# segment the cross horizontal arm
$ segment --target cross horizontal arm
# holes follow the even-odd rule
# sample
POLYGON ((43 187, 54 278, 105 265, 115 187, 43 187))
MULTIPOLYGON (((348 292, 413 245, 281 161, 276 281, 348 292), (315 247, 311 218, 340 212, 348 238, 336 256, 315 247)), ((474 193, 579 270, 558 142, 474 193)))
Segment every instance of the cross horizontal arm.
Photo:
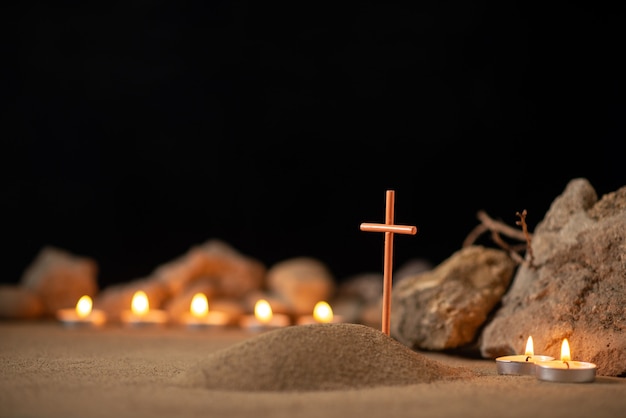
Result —
POLYGON ((391 232, 395 233, 404 234, 415 235, 417 232, 417 226, 393 225, 374 223, 363 223, 359 226, 362 231, 377 232, 391 232))

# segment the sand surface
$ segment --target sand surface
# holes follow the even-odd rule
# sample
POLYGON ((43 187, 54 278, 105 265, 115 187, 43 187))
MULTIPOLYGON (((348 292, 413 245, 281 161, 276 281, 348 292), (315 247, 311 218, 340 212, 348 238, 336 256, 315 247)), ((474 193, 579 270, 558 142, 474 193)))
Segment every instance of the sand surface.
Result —
POLYGON ((418 417, 623 417, 626 410, 626 379, 598 376, 593 383, 557 383, 538 381, 534 377, 498 375, 494 360, 462 358, 439 353, 410 353, 382 334, 371 334, 371 330, 348 326, 317 329, 313 333, 298 329, 276 335, 247 333, 236 329, 212 330, 190 330, 182 328, 134 329, 112 326, 101 329, 68 329, 53 321, 31 322, 0 321, 0 417, 193 417, 197 416, 226 417, 418 417), (342 361, 335 362, 327 355, 334 351, 342 361), (280 367, 277 358, 284 358, 289 367, 280 367), (396 375, 391 372, 396 368, 405 368, 396 375), (245 383, 262 379, 262 384, 245 383), (299 366, 310 355, 311 361, 299 366))

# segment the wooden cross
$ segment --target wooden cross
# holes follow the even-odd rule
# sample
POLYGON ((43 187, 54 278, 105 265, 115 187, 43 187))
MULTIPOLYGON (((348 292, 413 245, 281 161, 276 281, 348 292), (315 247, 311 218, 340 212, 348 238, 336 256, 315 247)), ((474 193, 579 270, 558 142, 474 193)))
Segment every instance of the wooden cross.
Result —
POLYGON ((385 232, 384 247, 384 273, 383 296, 382 319, 382 332, 389 336, 390 334, 389 328, 390 324, 392 279, 393 263, 393 233, 416 235, 417 231, 417 226, 394 225, 394 202, 395 194, 394 190, 386 190, 386 216, 384 224, 372 223, 362 223, 359 230, 374 232, 385 232))

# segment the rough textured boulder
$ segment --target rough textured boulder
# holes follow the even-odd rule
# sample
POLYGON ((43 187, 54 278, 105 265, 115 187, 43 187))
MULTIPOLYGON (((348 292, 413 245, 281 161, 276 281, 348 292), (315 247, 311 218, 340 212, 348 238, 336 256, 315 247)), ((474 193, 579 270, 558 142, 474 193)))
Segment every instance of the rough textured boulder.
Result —
POLYGON ((535 353, 560 358, 560 349, 563 338, 568 338, 573 360, 592 362, 598 366, 597 373, 601 375, 614 376, 626 375, 626 187, 605 195, 599 202, 596 192, 586 179, 578 178, 570 181, 561 195, 555 199, 546 215, 534 231, 531 245, 534 257, 530 266, 530 254, 526 254, 526 263, 517 270, 510 289, 504 297, 501 306, 482 333, 480 346, 481 354, 489 358, 521 352, 529 335, 533 337, 535 353))
POLYGON ((395 285, 392 292, 392 310, 390 334, 404 344, 416 349, 439 350, 460 347, 475 340, 477 333, 508 287, 513 276, 516 264, 505 251, 481 246, 469 246, 457 252, 433 270, 405 278, 395 285))

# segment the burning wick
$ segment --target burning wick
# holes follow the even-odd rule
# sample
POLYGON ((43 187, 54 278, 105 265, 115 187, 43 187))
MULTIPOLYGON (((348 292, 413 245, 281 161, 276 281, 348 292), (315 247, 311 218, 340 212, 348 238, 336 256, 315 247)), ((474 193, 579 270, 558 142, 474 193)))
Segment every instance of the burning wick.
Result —
POLYGON ((561 357, 560 361, 555 360, 551 361, 537 363, 536 375, 539 380, 555 382, 576 383, 594 382, 596 374, 596 365, 592 363, 571 360, 571 354, 568 340, 566 338, 562 340, 561 351, 561 357))
POLYGON ((136 326, 149 325, 158 325, 166 323, 168 319, 167 313, 165 311, 156 309, 150 309, 149 299, 146 293, 142 290, 138 290, 133 295, 131 302, 131 307, 130 311, 124 311, 121 315, 122 322, 128 325, 136 326))
POLYGON ((149 310, 149 301, 147 296, 144 291, 137 291, 133 296, 131 304, 131 309, 134 314, 140 316, 146 315, 149 310))
POLYGON ((192 299, 190 306, 190 311, 193 316, 197 318, 207 317, 209 311, 209 307, 207 297, 202 293, 196 293, 192 299))
POLYGON ((79 300, 76 305, 76 312, 79 318, 86 318, 92 312, 92 308, 93 304, 92 299, 87 295, 83 295, 79 300))
POLYGON ((104 312, 100 310, 93 310, 93 303, 91 297, 87 295, 83 295, 78 301, 74 309, 62 309, 57 312, 57 317, 64 325, 71 326, 83 325, 92 326, 98 326, 104 324, 106 321, 106 316, 104 312))
POLYGON ((223 326, 228 325, 230 319, 228 314, 224 312, 210 311, 208 300, 205 293, 195 293, 190 303, 189 312, 182 315, 181 322, 191 328, 203 328, 215 326, 223 326))
POLYGON ((261 322, 267 324, 272 321, 273 313, 270 303, 263 299, 261 299, 256 302, 254 309, 254 313, 256 318, 261 322))
POLYGON ((549 356, 534 355, 534 345, 532 336, 529 336, 526 345, 524 355, 514 355, 499 357, 496 360, 497 369, 499 374, 520 375, 535 375, 535 364, 539 361, 547 361, 554 360, 554 358, 549 356))
POLYGON ((240 321, 240 326, 251 331, 263 331, 290 325, 291 323, 289 316, 282 314, 277 314, 273 313, 271 306, 267 300, 263 299, 259 299, 255 304, 254 309, 254 315, 247 315, 242 317, 240 321))
POLYGON ((328 303, 324 301, 319 301, 315 306, 313 312, 313 316, 316 321, 322 323, 328 323, 333 321, 333 313, 332 309, 328 303))
POLYGON ((529 336, 527 340, 526 346, 525 349, 526 361, 528 361, 533 357, 534 353, 534 346, 532 336, 529 336))
POLYGON ((334 315, 333 311, 331 307, 327 302, 323 301, 319 301, 314 306, 312 315, 308 315, 302 316, 297 320, 297 325, 302 325, 322 323, 333 323, 342 322, 343 320, 340 316, 334 315))

